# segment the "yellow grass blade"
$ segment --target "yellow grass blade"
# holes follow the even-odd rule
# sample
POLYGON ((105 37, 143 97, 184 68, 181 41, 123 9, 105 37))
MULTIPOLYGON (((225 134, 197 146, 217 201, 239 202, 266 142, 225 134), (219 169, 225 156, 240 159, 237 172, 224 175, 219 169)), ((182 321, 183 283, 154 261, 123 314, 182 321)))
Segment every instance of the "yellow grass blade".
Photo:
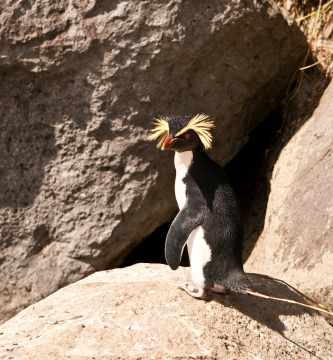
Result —
MULTIPOLYGON (((277 298, 271 297, 261 294, 260 293, 261 297, 269 298, 273 299, 287 302, 291 302, 308 307, 321 311, 323 311, 333 316, 333 313, 321 304, 316 301, 295 288, 291 285, 280 279, 274 278, 267 275, 255 273, 245 273, 248 275, 252 275, 261 277, 273 280, 274 281, 284 284, 296 293, 301 296, 305 299, 311 302, 320 308, 314 307, 309 306, 311 305, 306 305, 301 303, 295 302, 292 300, 277 298)), ((260 294, 258 293, 253 293, 252 295, 256 294, 260 294)))
POLYGON ((333 316, 333 313, 331 312, 318 307, 316 307, 309 305, 305 304, 295 301, 287 299, 273 297, 261 294, 256 292, 248 291, 247 292, 248 294, 259 297, 267 299, 271 299, 290 303, 299 305, 316 310, 327 313, 332 316, 333 316))
POLYGON ((304 70, 312 67, 315 66, 324 61, 333 55, 333 51, 332 53, 325 57, 319 61, 311 65, 304 67, 303 67, 298 70, 304 70))

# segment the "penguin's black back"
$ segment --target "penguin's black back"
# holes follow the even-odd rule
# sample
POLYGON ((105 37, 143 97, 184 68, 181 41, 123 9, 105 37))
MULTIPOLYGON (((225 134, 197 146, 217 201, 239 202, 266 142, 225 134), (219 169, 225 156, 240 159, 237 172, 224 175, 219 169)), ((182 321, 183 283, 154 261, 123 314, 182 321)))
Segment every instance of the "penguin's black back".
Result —
POLYGON ((216 284, 235 291, 243 292, 252 288, 248 277, 244 274, 242 262, 243 229, 240 206, 236 195, 228 180, 223 168, 209 157, 205 152, 198 150, 194 150, 192 163, 189 168, 188 173, 183 180, 186 186, 186 196, 189 202, 194 206, 200 208, 200 212, 204 212, 204 219, 202 225, 204 233, 204 238, 211 250, 211 260, 204 266, 203 271, 205 282, 205 287, 210 288, 216 284))

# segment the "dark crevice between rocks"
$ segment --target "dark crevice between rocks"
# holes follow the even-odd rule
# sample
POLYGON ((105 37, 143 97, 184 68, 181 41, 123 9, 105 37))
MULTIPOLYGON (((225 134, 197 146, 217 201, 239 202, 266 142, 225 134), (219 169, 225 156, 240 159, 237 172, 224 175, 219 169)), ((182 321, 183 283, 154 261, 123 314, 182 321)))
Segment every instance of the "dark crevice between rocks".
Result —
MULTIPOLYGON (((132 252, 126 257, 124 261, 120 267, 125 267, 133 265, 137 263, 156 263, 167 264, 164 253, 165 240, 169 229, 172 222, 169 222, 162 225, 158 228, 140 244, 132 250, 132 252)), ((190 266, 189 261, 188 252, 185 246, 180 266, 190 266)))
POLYGON ((248 259, 264 227, 267 204, 270 191, 270 180, 272 168, 269 165, 270 152, 272 142, 279 133, 282 123, 282 109, 279 108, 269 114, 269 116, 251 133, 247 143, 237 155, 225 168, 228 177, 237 194, 241 205, 244 228, 243 263, 248 259))

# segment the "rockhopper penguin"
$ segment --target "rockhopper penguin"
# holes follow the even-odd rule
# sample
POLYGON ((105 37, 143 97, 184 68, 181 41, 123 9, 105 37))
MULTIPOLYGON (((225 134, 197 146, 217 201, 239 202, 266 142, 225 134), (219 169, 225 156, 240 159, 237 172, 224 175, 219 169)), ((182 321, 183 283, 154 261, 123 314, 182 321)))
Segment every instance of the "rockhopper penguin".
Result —
POLYGON ((242 259, 243 228, 239 203, 223 169, 205 153, 204 149, 210 148, 212 137, 210 130, 215 124, 204 114, 199 114, 193 117, 188 116, 160 117, 157 121, 149 140, 159 139, 157 147, 162 146, 162 150, 169 149, 175 151, 175 163, 176 173, 175 190, 176 198, 180 211, 172 223, 167 236, 165 248, 166 259, 171 269, 176 270, 179 266, 183 250, 186 243, 188 248, 191 270, 191 280, 198 288, 185 285, 182 289, 192 296, 199 299, 207 299, 209 291, 228 294, 229 290, 244 293, 251 290, 251 283, 243 270, 242 259))

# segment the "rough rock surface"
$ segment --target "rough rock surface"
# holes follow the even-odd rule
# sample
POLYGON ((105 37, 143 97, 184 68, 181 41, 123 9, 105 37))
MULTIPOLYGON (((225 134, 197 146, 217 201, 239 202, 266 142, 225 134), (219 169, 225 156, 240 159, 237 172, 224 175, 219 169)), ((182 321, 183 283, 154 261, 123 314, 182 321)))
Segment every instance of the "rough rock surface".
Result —
POLYGON ((245 264, 246 271, 263 273, 283 279, 332 308, 333 308, 333 195, 333 84, 331 81, 312 116, 300 129, 283 149, 275 166, 271 181, 271 190, 268 203, 264 229, 249 258, 245 264))
MULTIPOLYGON (((71 359, 75 360, 88 359, 187 359, 201 357, 208 359, 304 359, 331 359, 333 355, 332 349, 333 329, 316 311, 308 311, 303 307, 245 295, 231 294, 227 296, 215 295, 210 302, 198 301, 177 288, 187 280, 187 268, 179 268, 175 273, 166 265, 138 264, 127 268, 98 272, 76 283, 66 287, 24 310, 12 319, 0 326, 0 359, 71 359)), ((256 290, 264 293, 296 300, 302 300, 284 286, 269 280, 252 277, 256 290)))
POLYGON ((249 133, 277 105, 284 94, 290 78, 303 55, 306 40, 296 25, 285 20, 277 6, 270 2, 213 0, 208 2, 178 0, 164 1, 90 1, 6 0, 0 2, 0 79, 0 184, 1 274, 0 297, 0 319, 4 320, 25 306, 42 298, 62 287, 95 271, 117 266, 132 248, 161 224, 171 219, 177 208, 173 192, 174 173, 171 153, 157 151, 154 144, 146 141, 152 118, 160 113, 193 113, 204 111, 217 120, 212 155, 222 164, 227 163, 239 150, 246 141, 249 133))

